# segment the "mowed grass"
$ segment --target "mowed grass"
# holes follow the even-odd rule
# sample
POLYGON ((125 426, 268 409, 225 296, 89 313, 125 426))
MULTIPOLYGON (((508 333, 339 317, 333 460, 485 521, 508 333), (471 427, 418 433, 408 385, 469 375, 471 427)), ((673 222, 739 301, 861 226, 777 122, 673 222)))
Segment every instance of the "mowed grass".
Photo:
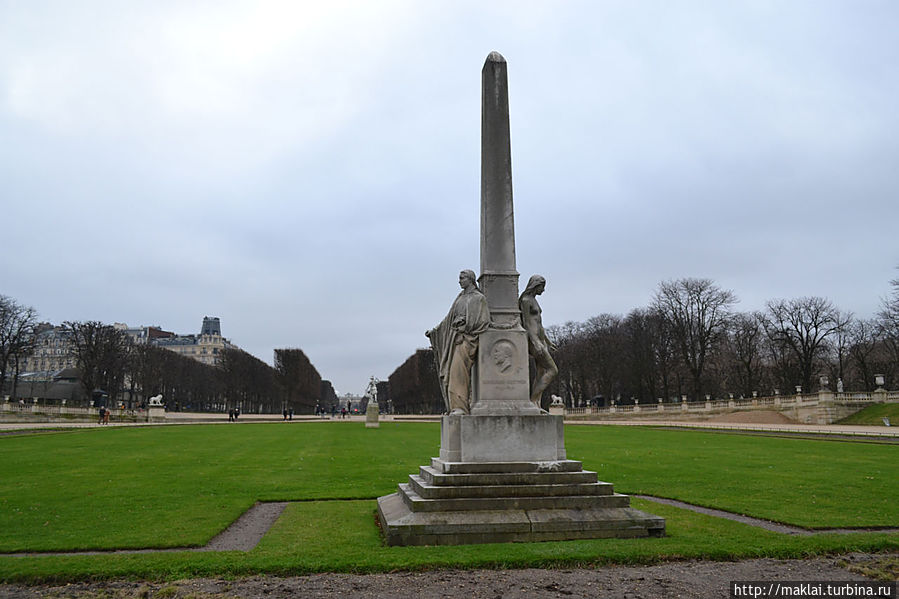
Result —
POLYGON ((872 405, 839 421, 838 424, 855 425, 863 425, 884 426, 883 417, 888 418, 892 426, 899 426, 899 403, 885 403, 872 405))
POLYGON ((614 483, 618 491, 677 499, 695 504, 810 528, 859 527, 899 527, 899 502, 895 501, 899 488, 899 445, 747 435, 719 432, 637 429, 633 427, 570 427, 566 427, 566 447, 569 457, 582 460, 586 469, 598 471, 600 479, 614 483))
MULTIPOLYGON (((796 557, 827 552, 899 549, 899 534, 879 533, 794 537, 635 499, 634 506, 667 518, 667 538, 411 548, 382 546, 375 522, 375 497, 387 494, 439 451, 439 424, 382 423, 380 429, 365 429, 361 422, 215 425, 110 429, 0 438, 0 552, 190 546, 204 544, 257 500, 295 500, 258 547, 249 553, 232 552, 41 556, 0 556, 0 580, 42 580, 131 576, 148 578, 267 573, 294 574, 323 571, 380 571, 434 567, 540 567, 617 562, 642 562, 685 557, 724 559, 758 556, 796 557)), ((622 492, 653 494, 806 526, 895 526, 899 521, 895 468, 898 446, 621 427, 568 426, 565 433, 569 458, 579 459, 622 492)))
POLYGON ((334 423, 209 425, 96 429, 63 433, 0 438, 0 548, 1 552, 153 547, 158 548, 203 545, 257 501, 370 498, 390 492, 424 456, 436 455, 439 445, 439 426, 383 424, 381 430, 364 429, 360 423, 334 423))

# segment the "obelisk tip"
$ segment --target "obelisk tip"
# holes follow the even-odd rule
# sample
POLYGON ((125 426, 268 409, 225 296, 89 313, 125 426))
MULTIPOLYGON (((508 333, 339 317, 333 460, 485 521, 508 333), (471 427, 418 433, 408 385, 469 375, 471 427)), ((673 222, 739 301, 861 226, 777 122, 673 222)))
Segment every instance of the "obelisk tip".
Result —
POLYGON ((504 57, 500 53, 496 51, 492 51, 488 56, 486 60, 488 62, 498 62, 505 63, 506 61, 504 57))

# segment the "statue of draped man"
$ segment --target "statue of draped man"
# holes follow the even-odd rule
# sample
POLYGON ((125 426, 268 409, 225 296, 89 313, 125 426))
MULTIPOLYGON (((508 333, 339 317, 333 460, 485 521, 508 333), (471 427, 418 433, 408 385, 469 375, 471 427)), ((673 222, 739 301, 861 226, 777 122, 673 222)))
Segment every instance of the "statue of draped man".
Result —
POLYGON ((448 412, 452 415, 463 415, 470 414, 471 380, 471 369, 476 359, 478 350, 478 335, 486 330, 490 323, 490 314, 486 298, 477 286, 475 274, 472 270, 462 270, 459 276, 459 283, 462 290, 454 301, 447 315, 439 325, 424 334, 430 339, 437 364, 441 389, 448 412))

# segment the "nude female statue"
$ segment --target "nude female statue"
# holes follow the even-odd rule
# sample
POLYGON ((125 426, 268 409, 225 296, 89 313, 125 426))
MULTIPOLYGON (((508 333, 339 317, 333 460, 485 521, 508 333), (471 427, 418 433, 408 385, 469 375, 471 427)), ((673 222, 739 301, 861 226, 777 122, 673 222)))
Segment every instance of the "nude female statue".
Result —
POLYGON ((558 374, 558 369, 549 352, 556 349, 546 335, 542 322, 542 310, 538 304, 536 296, 544 292, 546 283, 545 278, 539 275, 531 276, 525 289, 520 296, 519 303, 522 325, 527 333, 529 354, 534 358, 536 365, 536 373, 530 398, 539 408, 543 392, 549 384, 558 374))

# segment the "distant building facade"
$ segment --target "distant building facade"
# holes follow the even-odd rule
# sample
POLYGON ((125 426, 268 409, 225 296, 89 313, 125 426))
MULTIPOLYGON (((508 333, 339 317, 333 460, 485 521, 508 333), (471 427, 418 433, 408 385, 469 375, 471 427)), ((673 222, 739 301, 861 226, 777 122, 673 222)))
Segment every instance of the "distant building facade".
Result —
MULTIPOLYGON (((221 335, 220 318, 206 316, 203 321, 200 335, 177 335, 158 326, 131 327, 123 323, 114 323, 113 327, 127 335, 135 345, 149 344, 159 346, 210 365, 218 364, 221 353, 225 348, 238 348, 221 335)), ((36 328, 36 339, 33 353, 23 358, 19 364, 19 372, 36 381, 51 381, 56 372, 77 367, 71 332, 62 326, 55 326, 49 323, 40 323, 36 328)))
POLYGON ((155 340, 160 339, 175 337, 175 333, 163 330, 160 326, 129 327, 127 324, 122 323, 114 323, 113 327, 118 330, 124 332, 131 340, 135 344, 152 344, 155 340))
POLYGON ((205 316, 203 320, 200 335, 184 335, 158 336, 148 341, 154 345, 185 356, 209 365, 217 365, 220 361, 223 350, 239 348, 221 335, 221 326, 219 318, 205 316))
POLYGON ((76 367, 74 353, 72 349, 72 340, 71 333, 62 326, 54 326, 49 323, 40 323, 36 328, 36 337, 33 353, 21 360, 19 367, 20 373, 31 373, 32 380, 41 381, 47 381, 52 379, 53 374, 68 368, 76 367))

